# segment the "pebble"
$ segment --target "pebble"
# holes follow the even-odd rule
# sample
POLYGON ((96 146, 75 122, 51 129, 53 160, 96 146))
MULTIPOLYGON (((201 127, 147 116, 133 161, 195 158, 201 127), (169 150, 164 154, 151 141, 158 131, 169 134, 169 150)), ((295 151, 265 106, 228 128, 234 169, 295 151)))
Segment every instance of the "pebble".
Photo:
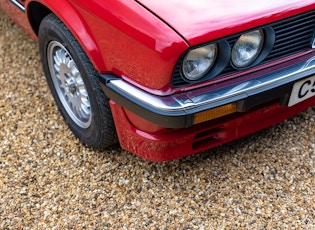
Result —
POLYGON ((314 107, 286 121, 252 135, 214 149, 181 159, 163 163, 151 163, 123 150, 118 146, 114 146, 103 152, 98 152, 83 146, 70 132, 59 114, 45 81, 40 64, 36 43, 1 12, 0 15, 0 144, 0 229, 225 229, 315 229, 315 138, 314 107))

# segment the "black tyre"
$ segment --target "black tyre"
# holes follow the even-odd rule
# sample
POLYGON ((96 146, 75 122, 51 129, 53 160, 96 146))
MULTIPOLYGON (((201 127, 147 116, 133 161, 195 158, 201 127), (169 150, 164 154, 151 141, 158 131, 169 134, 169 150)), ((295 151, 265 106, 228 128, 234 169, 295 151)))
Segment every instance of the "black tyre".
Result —
POLYGON ((117 138, 113 120, 109 105, 109 100, 102 91, 98 79, 98 73, 93 66, 81 46, 63 23, 54 15, 51 14, 43 19, 39 29, 39 46, 41 59, 45 75, 50 89, 57 105, 65 121, 74 134, 85 144, 91 147, 99 149, 103 149, 117 142, 117 138))

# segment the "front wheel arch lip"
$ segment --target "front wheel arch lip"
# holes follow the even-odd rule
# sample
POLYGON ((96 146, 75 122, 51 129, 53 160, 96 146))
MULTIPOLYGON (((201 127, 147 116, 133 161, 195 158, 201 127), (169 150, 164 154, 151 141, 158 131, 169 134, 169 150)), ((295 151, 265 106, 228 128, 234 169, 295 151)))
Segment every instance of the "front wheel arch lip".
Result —
POLYGON ((102 70, 106 70, 106 63, 104 63, 100 50, 87 24, 84 19, 73 6, 67 1, 62 1, 46 0, 44 4, 36 1, 32 1, 28 3, 25 7, 25 11, 27 15, 29 22, 34 32, 38 39, 39 28, 42 21, 48 14, 53 14, 66 25, 76 39, 80 44, 83 49, 88 56, 94 67, 100 72, 102 70), (57 10, 61 8, 66 8, 68 11, 57 10))

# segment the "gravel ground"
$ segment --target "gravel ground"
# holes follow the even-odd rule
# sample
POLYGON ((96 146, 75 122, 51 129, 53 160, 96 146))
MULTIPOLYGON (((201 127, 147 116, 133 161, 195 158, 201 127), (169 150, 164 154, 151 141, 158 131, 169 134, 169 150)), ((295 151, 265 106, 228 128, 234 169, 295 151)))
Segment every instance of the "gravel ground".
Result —
POLYGON ((0 87, 0 229, 221 229, 225 228, 268 229, 315 229, 315 151, 314 120, 315 108, 311 108, 285 122, 226 145, 187 158, 164 163, 152 163, 141 159, 117 146, 102 152, 97 152, 83 146, 69 131, 58 112, 48 89, 40 66, 36 43, 6 17, 0 12, 0 87))

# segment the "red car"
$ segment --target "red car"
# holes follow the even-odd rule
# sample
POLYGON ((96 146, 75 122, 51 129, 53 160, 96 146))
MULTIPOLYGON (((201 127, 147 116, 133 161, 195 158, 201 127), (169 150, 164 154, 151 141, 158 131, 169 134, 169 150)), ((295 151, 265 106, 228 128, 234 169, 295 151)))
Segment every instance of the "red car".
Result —
POLYGON ((71 130, 82 142, 91 147, 101 149, 108 147, 119 140, 121 147, 149 160, 156 161, 165 161, 189 155, 225 143, 281 121, 315 104, 315 0, 265 0, 249 1, 243 0, 231 1, 201 0, 197 1, 183 0, 59 0, 0 0, 0 8, 34 38, 38 40, 42 64, 50 88, 60 111, 71 130))

